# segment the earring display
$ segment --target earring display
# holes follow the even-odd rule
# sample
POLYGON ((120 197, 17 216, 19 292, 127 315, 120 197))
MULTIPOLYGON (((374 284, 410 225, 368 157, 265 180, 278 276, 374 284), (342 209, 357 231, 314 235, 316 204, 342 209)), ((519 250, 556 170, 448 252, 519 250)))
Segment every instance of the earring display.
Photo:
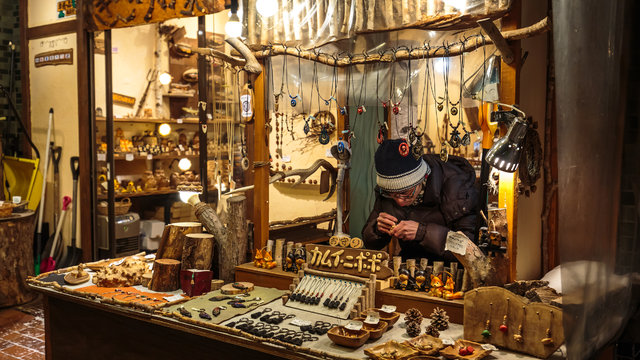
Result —
POLYGON ((497 287, 484 287, 471 290, 465 296, 464 331, 464 338, 472 341, 485 342, 501 347, 529 354, 541 358, 546 358, 553 354, 564 341, 562 318, 562 310, 556 307, 544 303, 532 302, 503 288, 497 287))

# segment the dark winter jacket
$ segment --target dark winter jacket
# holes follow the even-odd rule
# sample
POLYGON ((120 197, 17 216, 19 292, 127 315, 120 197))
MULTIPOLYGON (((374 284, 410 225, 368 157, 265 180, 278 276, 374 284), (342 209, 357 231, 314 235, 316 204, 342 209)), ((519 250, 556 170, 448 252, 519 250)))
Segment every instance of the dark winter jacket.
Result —
POLYGON ((377 230, 377 219, 380 212, 385 212, 397 218, 399 222, 403 220, 413 220, 420 224, 418 228, 415 240, 411 241, 398 240, 401 250, 400 255, 404 258, 427 258, 431 260, 453 259, 450 253, 445 254, 445 242, 448 231, 462 231, 473 241, 475 237, 476 217, 478 206, 478 192, 474 184, 476 178, 475 169, 463 158, 450 155, 447 163, 440 160, 439 155, 429 154, 422 157, 430 167, 431 172, 427 179, 423 196, 423 201, 417 205, 401 207, 397 205, 393 199, 382 197, 377 189, 374 207, 363 229, 363 238, 366 248, 379 250, 388 244, 392 238, 388 235, 377 230))

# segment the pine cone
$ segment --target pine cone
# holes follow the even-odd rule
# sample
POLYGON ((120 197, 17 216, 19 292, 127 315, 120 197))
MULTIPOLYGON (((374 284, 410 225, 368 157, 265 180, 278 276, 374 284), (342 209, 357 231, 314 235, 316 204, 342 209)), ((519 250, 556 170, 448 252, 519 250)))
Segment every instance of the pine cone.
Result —
POLYGON ((427 325, 425 332, 426 334, 434 337, 439 338, 440 333, 439 332, 433 325, 429 325, 428 327, 427 325))
POLYGON ((430 316, 432 320, 430 326, 432 326, 437 330, 442 331, 448 329, 449 325, 449 317, 446 313, 446 311, 437 307, 436 307, 430 316))
POLYGON ((419 335, 420 335, 421 331, 420 323, 414 322, 408 322, 407 325, 406 329, 407 333, 410 337, 415 337, 419 335))
POLYGON ((423 316, 419 310, 415 308, 412 308, 406 311, 404 320, 407 325, 410 323, 417 323, 417 325, 420 325, 422 321, 423 317, 423 316))

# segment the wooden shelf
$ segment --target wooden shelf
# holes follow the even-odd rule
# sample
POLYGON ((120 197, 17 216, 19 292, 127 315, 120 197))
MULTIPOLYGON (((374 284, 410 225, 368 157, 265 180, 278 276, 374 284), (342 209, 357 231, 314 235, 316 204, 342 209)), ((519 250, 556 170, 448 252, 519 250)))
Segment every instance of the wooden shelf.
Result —
MULTIPOLYGON (((145 191, 136 193, 115 193, 115 199, 130 198, 136 198, 152 196, 165 195, 177 194, 179 192, 174 189, 168 189, 164 190, 145 191)), ((98 195, 98 200, 107 200, 107 195, 105 194, 103 195, 98 195)))
POLYGON ((191 94, 173 93, 163 93, 164 98, 165 97, 174 98, 192 98, 196 95, 195 93, 191 94))
MULTIPOLYGON (((122 118, 114 118, 114 122, 139 123, 146 124, 150 123, 154 123, 161 124, 159 123, 179 124, 178 120, 174 119, 158 118, 135 118, 126 117, 122 118)), ((183 124, 196 124, 199 122, 197 118, 186 118, 181 120, 183 124)), ((96 117, 96 121, 106 121, 106 117, 96 117)))
MULTIPOLYGON (((153 158, 149 160, 161 160, 180 158, 198 158, 199 156, 198 154, 190 155, 165 154, 164 154, 158 155, 153 155, 153 158)), ((146 155, 134 155, 131 161, 138 160, 148 160, 146 155)), ((127 161, 125 155, 118 155, 114 154, 114 160, 119 161, 127 161)), ((107 161, 105 160, 97 160, 100 162, 107 161)))

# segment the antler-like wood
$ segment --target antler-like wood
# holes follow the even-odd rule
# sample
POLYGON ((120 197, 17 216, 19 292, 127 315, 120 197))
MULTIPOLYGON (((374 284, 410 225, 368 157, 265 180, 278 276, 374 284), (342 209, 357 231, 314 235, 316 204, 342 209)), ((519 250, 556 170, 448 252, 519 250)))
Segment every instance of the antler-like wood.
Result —
POLYGON ((297 185, 301 183, 314 173, 321 167, 325 169, 330 172, 330 177, 331 181, 330 190, 328 196, 324 200, 328 199, 332 196, 335 191, 337 175, 337 169, 330 163, 326 160, 322 159, 317 159, 309 168, 301 169, 295 169, 287 171, 280 171, 272 172, 269 183, 273 183, 287 177, 295 176, 299 176, 299 179, 293 185, 297 185))

